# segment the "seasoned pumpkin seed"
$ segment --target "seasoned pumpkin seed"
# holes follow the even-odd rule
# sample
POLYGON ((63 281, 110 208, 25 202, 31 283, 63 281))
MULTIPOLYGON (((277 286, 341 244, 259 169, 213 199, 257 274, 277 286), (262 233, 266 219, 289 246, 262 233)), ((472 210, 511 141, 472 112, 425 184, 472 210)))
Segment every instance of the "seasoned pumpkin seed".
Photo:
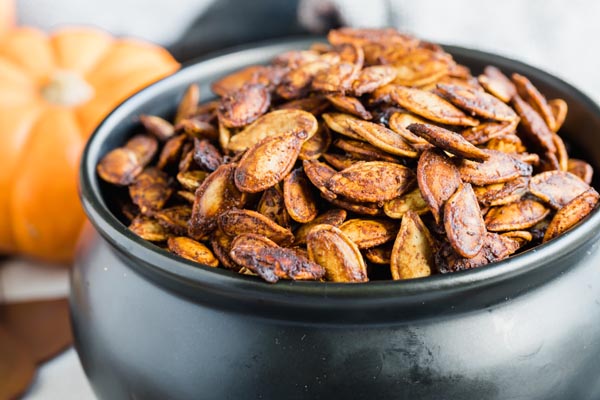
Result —
POLYGON ((431 275, 434 268, 434 243, 430 233, 417 214, 409 210, 403 217, 390 257, 390 269, 394 280, 421 278, 431 275))
POLYGON ((214 255, 210 249, 203 244, 188 237, 180 236, 176 237, 169 237, 167 241, 168 249, 172 252, 186 259, 211 267, 217 267, 219 264, 218 260, 214 255))
POLYGON ((577 196, 560 208, 550 222, 544 235, 543 242, 546 242, 560 235, 568 230, 588 215, 597 205, 600 198, 599 194, 592 188, 590 188, 577 196))

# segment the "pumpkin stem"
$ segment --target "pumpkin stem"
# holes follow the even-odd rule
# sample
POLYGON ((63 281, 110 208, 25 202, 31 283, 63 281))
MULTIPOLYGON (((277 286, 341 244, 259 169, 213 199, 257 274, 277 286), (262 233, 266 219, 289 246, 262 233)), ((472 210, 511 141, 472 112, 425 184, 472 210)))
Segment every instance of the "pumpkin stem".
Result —
POLYGON ((87 83, 80 75, 72 71, 60 70, 55 72, 46 85, 41 90, 42 97, 50 103, 63 106, 76 106, 85 102, 91 98, 94 94, 94 90, 92 86, 87 83))

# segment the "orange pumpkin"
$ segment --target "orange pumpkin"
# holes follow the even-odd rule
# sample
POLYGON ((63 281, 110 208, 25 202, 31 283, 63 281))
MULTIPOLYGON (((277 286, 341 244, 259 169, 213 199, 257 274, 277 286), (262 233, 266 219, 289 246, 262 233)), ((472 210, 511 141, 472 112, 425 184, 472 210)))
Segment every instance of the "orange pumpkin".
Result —
POLYGON ((2 36, 7 30, 13 26, 15 17, 15 5, 13 0, 0 0, 0 36, 2 36))
POLYGON ((66 262, 72 259, 75 242, 84 220, 84 214, 77 197, 77 178, 80 155, 86 140, 97 125, 111 110, 129 95, 150 83, 175 71, 179 65, 167 51, 159 47, 138 41, 114 38, 103 32, 89 28, 77 28, 61 30, 50 36, 32 28, 17 28, 7 32, 0 41, 0 253, 26 255, 39 259, 57 262, 66 262))

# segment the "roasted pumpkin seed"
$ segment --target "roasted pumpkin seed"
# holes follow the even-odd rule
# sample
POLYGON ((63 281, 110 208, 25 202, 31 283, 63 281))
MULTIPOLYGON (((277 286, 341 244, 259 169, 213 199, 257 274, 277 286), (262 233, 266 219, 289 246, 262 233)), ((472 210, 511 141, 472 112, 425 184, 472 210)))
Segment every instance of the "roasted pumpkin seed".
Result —
POLYGON ((167 241, 169 251, 189 260, 211 267, 217 267, 219 263, 218 261, 210 249, 203 244, 188 237, 181 236, 177 237, 169 237, 167 241))
POLYGON ((307 239, 307 247, 310 260, 322 266, 326 272, 325 277, 329 280, 335 282, 367 282, 368 280, 366 265, 362 256, 356 244, 349 239, 340 229, 330 225, 323 224, 314 226, 308 234, 307 239))
POLYGON ((390 257, 390 267, 393 280, 421 278, 431 275, 434 265, 433 239, 430 233, 417 214, 409 210, 403 217, 390 257))
POLYGON ((487 231, 477 199, 470 184, 460 184, 456 191, 446 202, 444 206, 444 226, 450 244, 459 255, 466 258, 471 258, 478 254, 481 249, 485 235, 487 231))
POLYGON ((479 90, 472 89, 461 86, 437 83, 436 87, 437 91, 446 99, 459 108, 469 113, 474 116, 478 116, 482 118, 500 121, 512 122, 518 118, 514 110, 510 107, 495 97, 479 90))
POLYGON ((283 246, 288 246, 292 244, 294 240, 294 236, 290 230, 279 225, 267 217, 255 211, 242 209, 232 209, 222 212, 218 218, 219 228, 226 234, 233 237, 247 233, 255 233, 263 236, 283 246))
POLYGON ((561 171, 547 171, 536 175, 531 178, 529 185, 529 191, 555 209, 559 209, 584 192, 589 189, 589 185, 576 176, 569 172, 561 171))
POLYGON ((486 227, 489 231, 498 232, 520 230, 532 227, 541 221, 549 214, 550 210, 541 203, 531 199, 523 199, 523 200, 498 207, 491 208, 486 215, 485 220, 486 227))
POLYGON ((294 220, 301 223, 306 223, 312 221, 318 214, 318 209, 316 200, 312 191, 312 187, 302 168, 297 168, 290 173, 283 181, 283 194, 285 207, 290 217, 294 220))
POLYGON ((516 93, 516 88, 513 82, 507 77, 497 68, 493 66, 486 66, 483 74, 478 77, 479 83, 490 93, 506 103, 510 102, 512 98, 516 93))
POLYGON ((442 211, 445 203, 456 191, 461 183, 461 180, 459 171, 449 157, 439 150, 426 150, 421 155, 418 162, 417 171, 417 180, 419 188, 423 198, 429 207, 435 219, 436 223, 441 223, 442 219, 442 211))
POLYGON ((223 97, 218 111, 219 119, 226 127, 233 128, 237 128, 242 127, 254 121, 268 110, 271 101, 270 94, 266 87, 260 84, 247 84, 237 91, 229 93, 223 97))
POLYGON ((597 205, 600 198, 599 194, 592 188, 590 188, 577 196, 560 208, 550 222, 544 235, 543 242, 546 242, 560 235, 568 230, 588 215, 597 205))
POLYGON ((489 159, 489 154, 473 145, 462 137, 461 135, 435 125, 427 124, 411 124, 406 128, 411 132, 423 138, 432 144, 454 155, 464 158, 479 161, 483 161, 489 159))

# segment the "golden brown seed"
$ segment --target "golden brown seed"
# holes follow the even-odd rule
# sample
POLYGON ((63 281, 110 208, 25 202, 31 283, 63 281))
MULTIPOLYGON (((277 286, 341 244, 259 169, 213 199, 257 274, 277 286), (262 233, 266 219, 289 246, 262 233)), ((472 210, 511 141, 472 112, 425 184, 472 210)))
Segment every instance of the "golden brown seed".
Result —
POLYGON ((489 231, 497 232, 527 229, 535 225, 544 219, 549 214, 550 210, 541 203, 531 199, 525 199, 520 201, 498 207, 491 208, 486 215, 485 220, 486 226, 489 231))
POLYGON ((344 60, 316 73, 311 85, 313 90, 324 92, 344 92, 350 89, 352 83, 357 76, 363 65, 364 55, 362 48, 354 45, 349 44, 344 46, 350 54, 351 60, 344 60))
POLYGON ((476 197, 469 183, 459 185, 456 191, 446 202, 444 208, 444 225, 449 242, 457 253, 463 257, 468 258, 474 257, 481 249, 485 235, 487 231, 476 197))
POLYGON ((417 144, 423 146, 431 147, 428 141, 414 134, 406 128, 410 125, 416 123, 426 123, 426 121, 412 114, 407 113, 403 112, 394 112, 390 118, 388 123, 390 128, 404 138, 408 143, 413 144, 417 144))
POLYGON ((313 96, 289 101, 281 104, 275 107, 278 110, 289 109, 293 109, 302 110, 310 113, 314 115, 319 115, 328 108, 330 107, 330 104, 323 96, 317 95, 313 96))
POLYGON ((506 103, 508 103, 516 93, 516 88, 512 81, 501 72, 498 68, 491 66, 487 66, 484 70, 484 74, 478 77, 479 83, 490 93, 506 103))
POLYGON ((221 148, 226 154, 229 149, 229 143, 232 136, 232 133, 230 128, 226 127, 219 119, 218 126, 218 141, 221 148))
POLYGON ((407 157, 414 158, 418 157, 418 153, 411 145, 406 142, 402 136, 390 129, 378 124, 362 120, 354 119, 348 121, 348 125, 351 130, 372 145, 391 154, 407 157))
POLYGON ((195 200, 195 196, 193 192, 182 190, 176 192, 176 194, 183 200, 191 204, 193 204, 195 200))
POLYGON ((485 143, 496 137, 500 137, 515 133, 519 120, 517 119, 510 122, 488 122, 480 123, 478 126, 465 129, 461 133, 462 137, 474 145, 480 145, 485 143))
POLYGON ((164 227, 171 233, 182 236, 187 234, 188 222, 192 213, 192 208, 187 205, 183 205, 163 209, 158 211, 153 214, 154 218, 164 227))
POLYGON ((453 132, 435 125, 427 124, 411 124, 406 128, 413 133, 423 138, 432 144, 454 155, 465 158, 478 161, 488 160, 489 156, 485 151, 476 147, 466 140, 459 134, 453 132))
POLYGON ((483 186, 478 186, 472 187, 480 204, 484 206, 496 206, 503 205, 517 201, 528 192, 529 186, 529 177, 518 177, 507 182, 494 184, 483 186))
POLYGON ((558 134, 554 133, 553 136, 553 141, 557 150, 556 155, 557 161, 561 171, 568 171, 568 164, 569 158, 565 143, 562 139, 558 134))
POLYGON ((212 141, 218 139, 218 133, 215 127, 210 123, 203 119, 203 116, 198 116, 185 119, 178 123, 175 127, 176 132, 181 132, 185 133, 188 137, 193 138, 208 139, 212 141))
POLYGON ((496 233, 488 232, 484 237, 482 248, 476 256, 471 258, 464 258, 457 254, 449 243, 444 243, 435 254, 435 261, 438 271, 443 274, 476 268, 490 263, 499 261, 508 257, 520 248, 520 241, 496 233))
POLYGON ((230 257, 230 253, 232 244, 234 238, 227 235, 219 229, 216 229, 211 236, 210 240, 210 244, 213 252, 215 256, 223 267, 234 270, 235 271, 239 271, 241 267, 230 257))
POLYGON ((234 207, 242 207, 245 202, 246 197, 244 193, 240 192, 234 184, 233 178, 236 167, 235 163, 222 165, 205 179, 195 193, 195 199, 191 218, 189 223, 188 232, 191 237, 200 239, 215 229, 217 225, 217 218, 223 212, 234 207))
POLYGON ((194 158, 193 159, 194 153, 191 143, 187 142, 183 147, 182 150, 182 156, 179 162, 178 168, 179 172, 186 172, 192 169, 195 165, 194 158))
POLYGON ((518 230, 520 231, 513 231, 505 232, 501 234, 502 236, 510 238, 519 242, 520 247, 522 247, 533 240, 533 234, 528 231, 518 230))
POLYGON ((598 203, 600 196, 593 188, 589 188, 566 204, 562 208, 558 210, 548 226, 542 242, 546 242, 560 235, 568 230, 584 218, 595 208, 598 203))
POLYGON ((526 102, 520 97, 520 96, 515 95, 512 100, 513 107, 517 112, 520 118, 520 126, 522 126, 522 133, 535 145, 550 153, 555 153, 556 149, 553 140, 552 132, 542 117, 526 102))
POLYGON ((143 239, 154 242, 159 242, 167 240, 168 234, 164 227, 160 224, 153 218, 142 215, 137 215, 131 222, 128 229, 143 239))
POLYGON ((371 120, 372 116, 370 112, 366 110, 362 103, 356 98, 342 95, 327 95, 326 98, 333 106, 339 110, 359 117, 366 120, 371 120))
POLYGON ((235 183, 239 190, 245 192, 254 193, 262 191, 274 185, 283 179, 292 169, 298 157, 303 141, 297 135, 291 134, 280 136, 271 136, 264 139, 245 152, 239 163, 234 176, 235 183))
POLYGON ((423 197, 419 188, 418 187, 413 190, 397 198, 391 200, 384 203, 383 210, 388 217, 395 219, 400 219, 410 210, 418 215, 426 214, 429 210, 428 204, 423 197))
POLYGON ((391 263, 392 245, 387 243, 386 245, 370 248, 364 250, 364 255, 368 261, 375 264, 388 265, 391 263))
POLYGON ((174 122, 176 125, 183 120, 188 118, 192 116, 195 112, 200 98, 200 92, 198 84, 190 84, 186 90, 178 106, 174 122))
POLYGON ((320 72, 327 69, 332 65, 328 61, 321 59, 317 59, 317 60, 303 64, 289 71, 283 78, 282 82, 277 88, 276 92, 281 97, 289 100, 301 97, 307 94, 310 88, 310 85, 316 75, 320 72))
POLYGON ((158 169, 164 169, 168 166, 175 163, 180 157, 182 153, 183 148, 187 140, 187 136, 183 134, 179 134, 181 135, 174 136, 167 140, 161 151, 157 165, 158 169))
POLYGON ((321 224, 326 224, 334 226, 338 226, 342 224, 347 216, 347 212, 342 209, 331 209, 324 212, 319 215, 309 223, 303 224, 296 230, 295 235, 294 245, 296 246, 306 244, 306 238, 311 229, 315 226, 321 224))
POLYGON ((437 223, 441 222, 441 216, 444 205, 448 198, 453 195, 461 183, 460 172, 445 153, 436 149, 434 150, 427 150, 422 153, 419 159, 417 169, 417 180, 419 188, 423 198, 428 205, 437 223))
POLYGON ((394 238, 397 232, 397 225, 389 220, 375 219, 351 219, 344 222, 339 228, 347 237, 357 245, 359 249, 365 249, 374 247, 385 243, 394 238))
POLYGON ((339 138, 333 144, 333 146, 347 153, 350 157, 358 160, 371 161, 379 161, 398 162, 397 158, 394 157, 372 145, 366 142, 349 139, 339 138))
POLYGON ((332 176, 327 183, 327 187, 336 194, 343 196, 354 201, 363 202, 379 202, 393 199, 400 196, 412 187, 414 180, 414 174, 410 169, 398 164, 380 161, 369 161, 365 162, 358 162, 332 176))
POLYGON ((112 150, 103 157, 97 166, 97 174, 105 181, 116 185, 125 186, 131 184, 138 175, 142 172, 143 168, 138 159, 136 153, 129 149, 125 148, 117 148, 112 150))
POLYGON ((518 118, 514 110, 504 103, 493 96, 479 90, 467 88, 462 86, 443 84, 436 84, 437 92, 453 104, 471 115, 498 121, 506 121, 511 122, 518 118))
POLYGON ((458 167, 461 179, 466 182, 481 186, 497 183, 501 183, 509 181, 522 176, 530 176, 532 172, 532 166, 509 154, 493 150, 485 150, 490 157, 485 161, 479 163, 464 159, 458 160, 458 167))
POLYGON ((267 137, 287 135, 290 134, 309 139, 317 132, 318 126, 316 118, 311 114, 305 111, 299 110, 276 110, 263 115, 239 133, 231 137, 228 145, 228 149, 233 152, 244 151, 252 147, 267 137))
POLYGON ((331 200, 337 198, 336 194, 327 188, 326 184, 337 171, 326 164, 315 160, 303 160, 303 168, 306 175, 313 185, 319 189, 325 198, 331 200))
POLYGON ((548 105, 550 106, 555 121, 554 132, 557 132, 561 128, 565 121, 567 116, 568 110, 568 104, 563 99, 557 98, 559 99, 553 99, 548 101, 548 105))
POLYGON ((293 169, 283 182, 283 195, 286 209, 290 217, 294 220, 301 223, 306 223, 312 221, 318 214, 317 203, 310 184, 302 168, 293 169))
POLYGON ((221 103, 218 111, 219 119, 226 127, 235 128, 242 127, 254 121, 268 110, 270 103, 270 96, 269 92, 265 86, 260 84, 250 84, 242 86, 242 88, 234 92, 229 93, 221 99, 221 103))
POLYGON ((200 140, 195 137, 194 142, 193 158, 196 164, 202 169, 208 171, 213 171, 219 167, 223 162, 223 158, 219 150, 206 139, 200 140))
POLYGON ((270 240, 262 236, 255 234, 244 234, 235 238, 232 243, 231 248, 230 255, 234 262, 248 269, 257 274, 267 282, 274 283, 281 279, 306 280, 318 280, 324 276, 325 272, 323 267, 303 257, 293 250, 280 247, 270 240))
POLYGON ((247 233, 255 233, 266 237, 278 244, 286 247, 292 244, 294 240, 294 236, 291 231, 277 224, 267 217, 255 211, 243 209, 231 209, 222 213, 218 218, 219 228, 226 234, 233 237, 247 233))
POLYGON ((518 94, 536 110, 543 119, 550 130, 554 132, 557 130, 553 112, 546 99, 532 83, 525 77, 519 74, 514 73, 512 76, 512 80, 516 87, 518 94))
POLYGON ((323 153, 327 151, 332 141, 332 137, 328 127, 326 125, 320 124, 319 127, 314 135, 303 143, 298 157, 302 160, 315 160, 319 158, 323 153))
POLYGON ((140 115, 139 118, 140 121, 146 130, 154 135, 158 139, 163 142, 167 140, 173 136, 175 132, 174 126, 172 124, 160 117, 151 115, 140 115))
POLYGON ((377 65, 363 68, 360 72, 357 77, 352 83, 352 92, 357 96, 361 96, 366 93, 370 93, 376 90, 376 89, 393 81, 396 76, 396 70, 394 67, 385 65, 377 65))
POLYGON ((264 71, 266 67, 261 65, 253 65, 232 73, 212 83, 211 88, 212 92, 222 97, 230 93, 241 89, 246 83, 259 83, 258 76, 264 71))
POLYGON ((567 167, 567 171, 577 176, 590 186, 592 179, 593 173, 593 169, 591 165, 584 161, 578 159, 570 158, 568 161, 567 167))
POLYGON ((418 87, 426 85, 435 82, 448 73, 451 62, 449 59, 432 50, 424 48, 419 48, 402 55, 403 56, 390 60, 396 69, 396 76, 393 82, 398 85, 418 87))
POLYGON ((164 172, 154 167, 149 167, 136 177, 134 181, 129 187, 129 193, 133 202, 139 207, 142 214, 146 215, 158 210, 162 209, 165 204, 170 197, 173 191, 170 187, 168 175, 164 172))
POLYGON ((459 109, 450 103, 433 93, 417 89, 400 86, 395 86, 394 90, 389 94, 394 102, 412 112, 430 120, 449 125, 477 126, 480 123, 478 121, 466 115, 459 109))
POLYGON ((262 195, 256 209, 259 213, 267 217, 279 225, 288 228, 290 225, 290 217, 285 206, 283 192, 278 184, 265 190, 262 195))
POLYGON ((205 171, 195 170, 190 171, 185 171, 177 173, 177 179, 181 186, 186 189, 193 192, 196 190, 207 177, 209 173, 205 171))
POLYGON ((329 153, 325 153, 321 155, 325 161, 337 170, 343 170, 350 167, 360 160, 350 155, 346 154, 346 155, 341 154, 329 153))
POLYGON ((485 144, 485 148, 489 150, 494 150, 499 151, 505 153, 518 154, 525 152, 526 149, 523 145, 522 141, 517 135, 513 134, 492 138, 485 144))
POLYGON ((138 134, 129 139, 124 147, 134 152, 137 156, 139 162, 142 166, 146 166, 154 157, 156 153, 158 148, 158 144, 157 140, 152 136, 147 135, 143 134, 138 134))
POLYGON ((307 237, 307 246, 309 257, 312 261, 324 267, 326 274, 326 279, 335 282, 367 282, 368 279, 365 262, 356 244, 351 241, 341 230, 331 225, 321 224, 313 227, 307 237))
POLYGON ((219 263, 210 249, 203 244, 187 237, 180 236, 178 237, 169 237, 167 241, 169 250, 174 253, 182 257, 209 267, 217 267, 219 263))
POLYGON ((409 35, 403 34, 392 28, 381 29, 357 28, 345 27, 329 31, 327 38, 331 44, 336 45, 350 43, 363 47, 367 47, 373 44, 379 44, 396 48, 404 48, 407 50, 416 48, 419 43, 419 40, 409 35))
POLYGON ((345 198, 338 197, 331 199, 328 198, 323 195, 324 198, 332 204, 345 210, 352 212, 356 214, 374 216, 378 216, 383 214, 377 203, 360 202, 356 202, 345 198))
POLYGON ((569 172, 561 171, 547 171, 536 175, 531 178, 529 186, 531 193, 538 197, 555 209, 559 209, 584 192, 589 189, 589 185, 576 176, 569 172))
POLYGON ((431 275, 434 265, 434 257, 433 240, 428 230, 416 213, 409 211, 404 216, 401 223, 400 229, 395 240, 390 259, 390 267, 393 280, 421 278, 431 275))
POLYGON ((333 131, 339 133, 352 139, 359 140, 364 140, 361 136, 354 132, 350 126, 349 121, 358 120, 358 119, 350 115, 341 113, 326 113, 322 115, 323 119, 329 128, 333 131))

